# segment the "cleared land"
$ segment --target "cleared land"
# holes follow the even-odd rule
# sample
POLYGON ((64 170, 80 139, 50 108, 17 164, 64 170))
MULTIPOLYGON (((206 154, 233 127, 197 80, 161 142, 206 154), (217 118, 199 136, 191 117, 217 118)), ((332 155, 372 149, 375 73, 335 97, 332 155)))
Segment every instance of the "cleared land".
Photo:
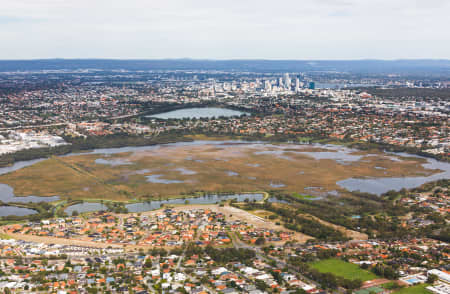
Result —
POLYGON ((377 277, 376 275, 368 271, 361 269, 358 265, 347 262, 337 259, 327 259, 316 262, 309 264, 314 268, 321 272, 326 273, 331 273, 338 276, 348 279, 359 279, 362 281, 366 281, 376 279, 377 277))
POLYGON ((335 182, 353 177, 389 177, 429 175, 436 171, 427 170, 422 167, 423 159, 407 158, 401 159, 378 153, 357 151, 346 155, 362 157, 358 160, 350 161, 330 159, 315 159, 310 152, 317 154, 333 153, 337 151, 314 146, 280 144, 276 145, 266 144, 227 143, 219 144, 207 143, 197 145, 181 146, 163 146, 146 151, 128 152, 110 155, 90 154, 51 158, 26 168, 0 176, 0 183, 8 184, 13 187, 17 196, 37 195, 42 196, 59 195, 64 198, 81 199, 107 199, 125 201, 133 199, 153 199, 177 197, 181 195, 193 195, 198 192, 239 192, 281 190, 295 194, 323 193, 334 190, 345 193, 335 182), (154 183, 148 181, 147 176, 153 176, 154 183))

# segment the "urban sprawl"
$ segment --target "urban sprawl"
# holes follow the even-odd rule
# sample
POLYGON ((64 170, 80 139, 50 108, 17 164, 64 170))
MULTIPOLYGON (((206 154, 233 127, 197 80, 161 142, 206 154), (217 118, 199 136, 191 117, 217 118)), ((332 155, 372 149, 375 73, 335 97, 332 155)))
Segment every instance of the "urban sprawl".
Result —
MULTIPOLYGON (((290 197, 271 191, 260 201, 243 201, 229 200, 207 205, 184 203, 138 213, 117 210, 108 203, 108 208, 102 211, 55 214, 50 217, 15 219, 2 218, 0 226, 0 292, 5 293, 225 293, 353 293, 357 294, 412 293, 450 294, 449 200, 448 178, 418 188, 385 193, 381 196, 359 193, 347 203, 324 199, 312 200, 290 197), (335 212, 325 213, 331 207, 337 207, 335 212)), ((0 72, 0 165, 7 166, 15 162, 89 149, 163 143, 196 138, 226 138, 277 142, 350 144, 356 148, 406 152, 448 161, 450 149, 449 125, 450 101, 450 81, 403 77, 399 75, 362 76, 332 72, 284 73, 260 73, 229 71, 109 71, 88 69, 74 71, 0 72), (238 115, 172 119, 162 119, 158 114, 187 108, 226 109, 238 115)))

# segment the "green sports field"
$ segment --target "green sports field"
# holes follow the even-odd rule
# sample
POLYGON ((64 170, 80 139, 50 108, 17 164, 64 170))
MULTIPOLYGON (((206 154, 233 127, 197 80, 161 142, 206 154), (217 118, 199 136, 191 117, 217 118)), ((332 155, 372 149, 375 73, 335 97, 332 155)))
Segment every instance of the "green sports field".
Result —
POLYGON ((323 273, 331 273, 338 276, 348 279, 359 279, 365 281, 376 279, 377 277, 376 275, 368 271, 362 269, 357 265, 337 259, 328 259, 315 262, 310 264, 311 267, 323 273))
POLYGON ((400 290, 393 293, 394 294, 431 294, 431 292, 426 289, 425 288, 430 285, 428 284, 419 284, 421 285, 411 286, 413 287, 404 288, 400 290))

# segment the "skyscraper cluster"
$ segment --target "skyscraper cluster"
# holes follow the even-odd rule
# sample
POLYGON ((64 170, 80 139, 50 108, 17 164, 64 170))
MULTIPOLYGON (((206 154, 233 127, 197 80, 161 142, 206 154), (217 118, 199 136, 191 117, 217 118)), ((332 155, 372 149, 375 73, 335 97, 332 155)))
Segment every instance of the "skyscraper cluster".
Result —
POLYGON ((265 80, 262 86, 265 92, 267 93, 286 92, 297 93, 306 86, 309 86, 309 84, 298 76, 291 77, 288 72, 283 75, 276 80, 265 80))

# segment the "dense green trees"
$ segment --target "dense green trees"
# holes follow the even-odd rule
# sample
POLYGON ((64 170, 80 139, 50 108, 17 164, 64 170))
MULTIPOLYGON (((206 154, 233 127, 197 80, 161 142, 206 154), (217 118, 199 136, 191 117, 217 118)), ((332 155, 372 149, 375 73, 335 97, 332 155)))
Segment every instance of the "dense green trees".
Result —
POLYGON ((438 276, 434 274, 429 274, 427 278, 427 283, 432 284, 433 284, 438 280, 438 276))
POLYGON ((233 261, 238 261, 244 263, 255 258, 255 252, 250 249, 238 248, 240 249, 232 248, 217 249, 211 246, 207 246, 205 249, 205 253, 209 255, 215 262, 220 263, 227 263, 233 261))
POLYGON ((385 278, 394 280, 399 278, 399 274, 398 273, 395 269, 390 266, 381 264, 377 264, 376 266, 372 268, 372 271, 376 274, 385 278))
POLYGON ((280 216, 284 223, 284 226, 288 229, 300 232, 313 237, 320 240, 329 241, 336 241, 347 240, 348 238, 341 232, 332 228, 332 227, 324 225, 317 221, 307 217, 300 215, 301 211, 292 209, 277 207, 274 206, 269 203, 262 204, 256 203, 246 203, 243 208, 250 209, 264 209, 272 212, 280 216))

